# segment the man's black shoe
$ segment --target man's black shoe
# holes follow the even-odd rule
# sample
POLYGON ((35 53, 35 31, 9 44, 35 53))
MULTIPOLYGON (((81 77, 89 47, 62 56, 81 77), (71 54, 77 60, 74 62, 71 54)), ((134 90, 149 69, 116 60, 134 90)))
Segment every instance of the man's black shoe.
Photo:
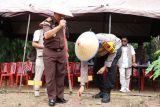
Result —
POLYGON ((49 99, 48 105, 51 106, 55 106, 56 102, 57 101, 53 99, 51 100, 49 99))
POLYGON ((58 96, 56 99, 56 103, 66 103, 68 101, 63 98, 58 98, 58 96))
POLYGON ((105 93, 103 96, 102 101, 101 99, 102 103, 106 103, 110 102, 110 93, 105 93))
POLYGON ((97 94, 92 96, 92 98, 97 98, 95 99, 99 98, 103 98, 104 92, 100 92, 97 94))

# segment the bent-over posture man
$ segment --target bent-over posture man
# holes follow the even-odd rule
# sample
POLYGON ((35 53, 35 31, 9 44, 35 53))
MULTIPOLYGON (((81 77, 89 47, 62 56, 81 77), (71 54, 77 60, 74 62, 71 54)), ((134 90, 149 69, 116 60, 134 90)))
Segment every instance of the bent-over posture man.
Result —
MULTIPOLYGON (((111 102, 110 101, 110 93, 112 88, 114 87, 116 78, 116 65, 121 55, 121 40, 119 38, 112 34, 98 33, 100 34, 96 34, 97 39, 98 38, 100 46, 94 60, 93 75, 94 73, 94 81, 98 87, 100 91, 99 93, 93 96, 93 98, 102 98, 102 102, 105 103, 111 102), (110 50, 106 49, 111 47, 105 44, 109 44, 107 43, 112 42, 114 47, 115 47, 114 50, 114 52, 110 52, 113 50, 108 51, 110 50), (108 77, 104 78, 103 74, 105 70, 108 72, 107 76, 108 77)), ((82 62, 81 71, 81 86, 78 92, 78 95, 81 96, 81 95, 84 90, 85 81, 86 82, 88 81, 86 80, 88 76, 87 69, 88 69, 87 64, 86 62, 82 62)))

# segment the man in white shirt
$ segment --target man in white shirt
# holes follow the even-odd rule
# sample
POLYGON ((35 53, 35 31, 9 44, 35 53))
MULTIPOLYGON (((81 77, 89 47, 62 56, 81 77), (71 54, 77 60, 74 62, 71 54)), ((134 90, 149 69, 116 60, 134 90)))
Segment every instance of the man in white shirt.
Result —
POLYGON ((120 81, 121 87, 120 91, 123 92, 130 92, 129 87, 130 81, 130 77, 132 72, 132 68, 130 67, 135 66, 136 66, 135 51, 132 45, 128 44, 128 40, 127 37, 123 37, 122 40, 122 53, 121 58, 120 58, 118 63, 120 75, 120 81))
MULTIPOLYGON (((41 81, 41 79, 44 69, 43 54, 43 47, 44 49, 43 40, 43 30, 41 29, 37 30, 34 32, 33 38, 32 45, 32 46, 36 48, 37 56, 36 57, 35 70, 35 74, 34 81, 41 81)), ((39 94, 39 90, 40 86, 36 85, 34 87, 35 92, 34 93, 36 97, 39 96, 40 92, 39 94)))

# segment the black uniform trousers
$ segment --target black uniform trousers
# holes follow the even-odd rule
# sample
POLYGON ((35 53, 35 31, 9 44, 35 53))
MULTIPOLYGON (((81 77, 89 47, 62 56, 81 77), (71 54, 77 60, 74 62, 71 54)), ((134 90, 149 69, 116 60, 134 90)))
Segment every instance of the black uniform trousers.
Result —
POLYGON ((111 65, 111 67, 108 67, 108 70, 107 75, 99 74, 97 74, 98 71, 102 66, 103 68, 106 58, 107 60, 108 54, 104 56, 100 57, 95 57, 93 70, 94 78, 94 82, 98 88, 99 88, 101 92, 110 92, 110 90, 114 88, 116 77, 116 65, 118 61, 121 56, 122 52, 121 48, 120 47, 117 51, 116 55, 111 65))

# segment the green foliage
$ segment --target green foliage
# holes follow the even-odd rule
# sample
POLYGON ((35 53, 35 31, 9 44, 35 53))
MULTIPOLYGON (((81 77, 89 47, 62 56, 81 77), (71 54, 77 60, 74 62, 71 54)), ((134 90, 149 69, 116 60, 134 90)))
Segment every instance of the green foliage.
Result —
POLYGON ((150 73, 150 72, 154 71, 153 75, 149 78, 153 78, 153 80, 154 80, 160 76, 160 36, 156 36, 158 37, 152 38, 152 39, 150 43, 151 44, 146 45, 148 46, 147 50, 148 49, 150 53, 150 59, 154 60, 148 67, 146 70, 146 74, 150 73))
POLYGON ((160 76, 160 55, 159 58, 151 63, 146 70, 146 74, 150 73, 151 71, 152 73, 152 69, 154 71, 153 75, 149 78, 153 78, 154 81, 156 78, 160 76))
POLYGON ((160 36, 156 36, 158 37, 153 37, 152 36, 151 41, 148 48, 146 49, 148 49, 150 53, 150 57, 151 61, 153 61, 157 59, 160 55, 160 54, 158 50, 160 50, 160 36))
POLYGON ((158 50, 154 53, 155 57, 159 58, 158 57, 160 56, 160 49, 158 50))
POLYGON ((75 62, 79 61, 75 54, 75 46, 74 42, 72 42, 68 41, 69 55, 69 61, 75 61, 75 62))
POLYGON ((7 61, 5 62, 9 61, 10 51, 10 40, 7 38, 2 37, 1 39, 0 37, 0 44, 1 42, 0 49, 0 61, 2 62, 3 61, 7 61))
MULTIPOLYGON (((0 62, 13 62, 22 61, 23 57, 24 48, 25 42, 25 40, 17 39, 12 39, 12 40, 6 37, 0 37, 0 44, 1 42, 0 49, 0 62)), ((76 56, 76 54, 75 56, 74 42, 69 42, 68 40, 69 56, 69 61, 79 61, 76 56)), ((28 53, 31 48, 31 41, 29 41, 27 42, 26 57, 27 55, 28 53)), ((24 58, 26 59, 28 58, 24 58)))
MULTIPOLYGON (((17 39, 12 39, 12 40, 8 38, 4 37, 1 37, 0 40, 1 45, 0 46, 0 54, 1 52, 0 57, 0 62, 13 62, 22 61, 24 48, 25 40, 17 39)), ((27 52, 26 52, 27 54, 29 50, 31 45, 31 44, 30 40, 27 45, 27 52)))

